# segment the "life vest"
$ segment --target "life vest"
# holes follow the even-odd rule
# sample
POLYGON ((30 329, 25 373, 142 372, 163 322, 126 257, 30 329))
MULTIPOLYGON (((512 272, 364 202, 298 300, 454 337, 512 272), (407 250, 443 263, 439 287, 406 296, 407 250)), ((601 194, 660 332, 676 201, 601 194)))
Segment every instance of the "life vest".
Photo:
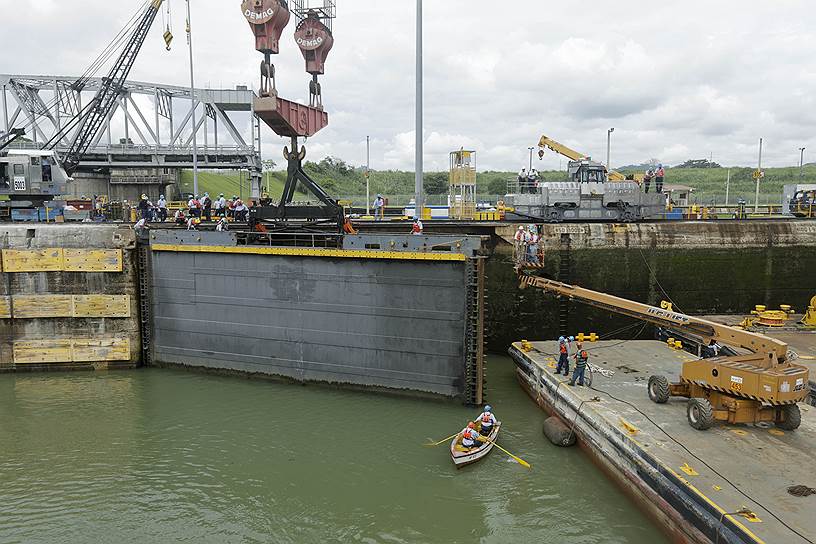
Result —
POLYGON ((483 424, 493 425, 492 424, 490 414, 484 413, 482 415, 482 420, 483 424))
POLYGON ((567 348, 566 344, 562 343, 561 345, 560 343, 560 353, 565 354, 567 353, 567 348))
POLYGON ((414 223, 412 227, 412 233, 418 234, 416 233, 421 233, 421 229, 419 225, 420 224, 414 223))

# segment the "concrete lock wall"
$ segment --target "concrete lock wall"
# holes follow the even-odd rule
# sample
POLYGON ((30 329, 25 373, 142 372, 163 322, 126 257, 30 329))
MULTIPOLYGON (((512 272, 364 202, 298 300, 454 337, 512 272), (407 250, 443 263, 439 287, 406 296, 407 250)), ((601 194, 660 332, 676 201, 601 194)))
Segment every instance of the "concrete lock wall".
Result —
MULTIPOLYGON (((620 225, 610 224, 542 224, 543 265, 539 275, 651 304, 658 304, 669 296, 677 309, 690 314, 748 314, 759 303, 775 309, 781 304, 790 304, 801 313, 816 293, 816 225, 807 221, 743 221, 739 222, 674 222, 620 225)), ((512 246, 506 240, 512 240, 513 226, 499 227, 497 233, 506 241, 498 245, 487 266, 489 319, 487 324, 489 349, 499 352, 518 339, 538 340, 583 332, 608 332, 639 322, 577 303, 555 298, 537 290, 520 290, 513 266, 512 246)), ((619 334, 626 339, 640 330, 636 326, 619 334)), ((648 330, 640 338, 648 337, 648 330)))
MULTIPOLYGON (((331 252, 315 255, 312 249, 235 247, 235 241, 212 233, 196 233, 196 240, 183 239, 183 234, 152 235, 152 358, 155 364, 176 364, 278 376, 304 382, 313 381, 398 390, 412 390, 481 402, 481 384, 473 373, 481 371, 481 346, 472 354, 474 344, 481 341, 481 325, 474 331, 466 326, 474 313, 468 302, 477 298, 479 285, 469 285, 468 274, 480 267, 475 259, 447 260, 416 260, 409 254, 381 259, 382 251, 348 250, 350 257, 336 257, 343 253, 331 252), (201 252, 179 244, 204 244, 201 252)), ((357 244, 361 247, 402 247, 402 241, 391 243, 357 244)))
POLYGON ((140 338, 137 277, 134 232, 130 229, 111 226, 69 225, 38 225, 34 226, 20 225, 3 226, 0 230, 0 265, 3 271, 0 286, 0 370, 68 369, 130 367, 137 365, 140 358, 140 338))

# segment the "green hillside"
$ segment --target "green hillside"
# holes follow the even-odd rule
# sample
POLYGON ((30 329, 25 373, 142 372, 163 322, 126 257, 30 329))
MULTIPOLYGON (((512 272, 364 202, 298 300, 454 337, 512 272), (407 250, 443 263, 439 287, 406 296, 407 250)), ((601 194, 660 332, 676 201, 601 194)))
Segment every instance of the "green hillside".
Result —
MULTIPOLYGON (((337 198, 353 200, 358 205, 364 205, 366 190, 364 168, 350 166, 337 158, 326 158, 318 163, 310 162, 304 163, 304 170, 330 194, 337 198)), ((702 203, 723 202, 726 190, 727 168, 668 168, 665 183, 693 186, 696 200, 702 203)), ((372 171, 370 179, 371 198, 379 192, 389 198, 389 204, 402 205, 407 204, 414 192, 414 173, 407 171, 372 171)), ((246 173, 201 171, 199 175, 200 193, 209 192, 211 196, 221 193, 246 197, 250 193, 246 173)), ((775 202, 781 197, 783 185, 799 183, 799 167, 767 168, 760 186, 761 200, 775 202)), ((516 173, 488 171, 477 173, 477 192, 480 198, 493 200, 507 192, 507 183, 515 179, 516 173)), ((750 202, 754 199, 755 183, 752 177, 753 168, 731 168, 729 200, 734 203, 740 196, 750 202)), ((445 203, 448 190, 448 172, 427 172, 424 177, 429 204, 445 203)), ((264 173, 264 184, 268 183, 268 191, 272 199, 277 199, 282 192, 286 173, 281 171, 264 173)), ((184 171, 181 177, 181 190, 184 195, 192 192, 192 172, 184 171)), ((567 178, 564 171, 547 171, 539 173, 545 181, 558 181, 567 178)), ((804 182, 816 182, 816 165, 807 165, 804 172, 804 182)), ((306 199, 304 190, 299 188, 295 199, 306 199)), ((623 169, 623 173, 636 173, 635 170, 623 169)))

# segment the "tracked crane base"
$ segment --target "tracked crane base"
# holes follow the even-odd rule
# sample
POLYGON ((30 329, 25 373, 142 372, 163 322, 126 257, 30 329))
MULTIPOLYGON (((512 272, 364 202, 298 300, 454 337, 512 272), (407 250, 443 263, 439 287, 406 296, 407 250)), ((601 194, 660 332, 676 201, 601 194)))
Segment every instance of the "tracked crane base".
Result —
MULTIPOLYGON (((521 343, 514 343, 509 351, 517 366, 517 376, 522 387, 545 410, 562 419, 573 430, 586 453, 663 527, 672 539, 679 542, 760 543, 809 543, 816 534, 816 496, 794 496, 787 489, 796 486, 816 487, 813 458, 816 447, 816 408, 800 404, 802 423, 798 431, 784 431, 771 425, 717 425, 706 431, 695 430, 687 423, 685 398, 672 398, 665 404, 654 404, 647 395, 648 376, 659 373, 677 381, 682 363, 693 356, 685 352, 672 350, 658 341, 606 341, 583 345, 590 353, 590 364, 613 373, 610 378, 595 371, 591 387, 569 386, 569 378, 555 373, 558 342, 532 342, 530 351, 524 351, 521 343)), ((541 447, 553 447, 543 441, 541 447)))

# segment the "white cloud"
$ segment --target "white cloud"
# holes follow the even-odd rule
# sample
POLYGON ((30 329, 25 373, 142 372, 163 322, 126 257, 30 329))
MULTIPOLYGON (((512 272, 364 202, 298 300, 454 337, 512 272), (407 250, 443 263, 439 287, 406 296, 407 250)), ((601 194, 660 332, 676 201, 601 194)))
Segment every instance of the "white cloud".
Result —
MULTIPOLYGON (((816 67, 811 58, 816 42, 816 11, 808 0, 757 3, 733 0, 648 3, 631 0, 583 0, 558 4, 521 0, 505 5, 449 0, 425 3, 425 146, 427 168, 445 168, 449 151, 463 146, 477 148, 480 169, 516 170, 529 161, 529 149, 543 133, 604 160, 607 128, 614 126, 612 164, 636 163, 654 156, 670 163, 712 155, 722 164, 755 164, 758 137, 765 137, 768 165, 794 164, 803 145, 816 152, 816 67)), ((336 42, 322 80, 325 103, 332 125, 307 143, 310 159, 335 154, 353 164, 365 162, 365 136, 372 136, 372 168, 413 168, 414 148, 414 2, 340 0, 335 25, 336 42)), ((79 75, 143 2, 139 0, 0 0, 0 11, 14 20, 0 32, 0 48, 5 54, 0 72, 79 75)), ((240 13, 238 0, 195 0, 193 10, 197 84, 209 87, 257 86, 260 55, 255 51, 251 31, 240 13)), ((173 51, 165 52, 160 19, 153 29, 131 75, 133 79, 183 85, 188 84, 183 2, 172 0, 175 40, 173 51)), ((279 90, 283 96, 305 101, 308 81, 300 55, 291 38, 294 26, 290 22, 276 60, 279 90)), ((285 142, 264 130, 264 155, 277 159, 285 142)), ((538 168, 558 168, 559 158, 548 153, 538 168)))

